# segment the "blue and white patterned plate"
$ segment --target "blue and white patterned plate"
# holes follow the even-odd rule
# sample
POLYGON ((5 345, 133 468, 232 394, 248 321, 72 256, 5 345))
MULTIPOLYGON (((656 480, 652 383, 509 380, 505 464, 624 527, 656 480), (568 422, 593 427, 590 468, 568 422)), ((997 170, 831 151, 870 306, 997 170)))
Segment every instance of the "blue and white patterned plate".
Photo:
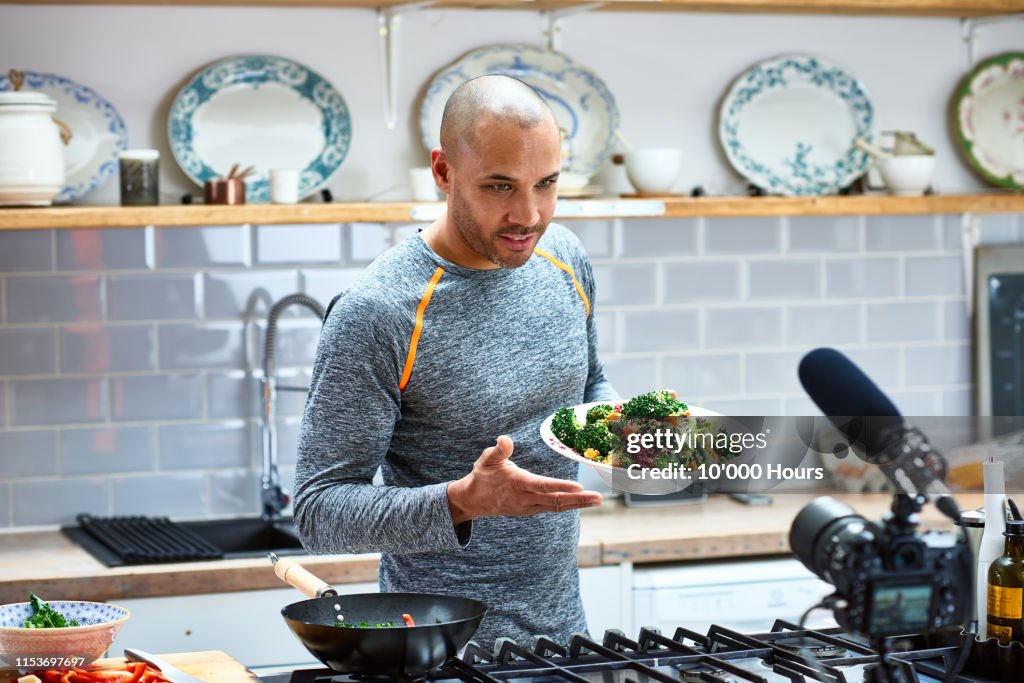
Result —
MULTIPOLYGON (((117 170, 118 154, 127 147, 127 131, 122 117, 111 103, 92 89, 62 76, 26 71, 22 90, 43 92, 57 102, 56 117, 68 125, 72 133, 72 138, 64 149, 66 184, 54 202, 68 202, 77 199, 104 184, 117 170)), ((11 87, 9 78, 4 74, 0 79, 0 92, 9 91, 11 87)))
POLYGON ((874 107, 863 85, 840 67, 818 57, 796 54, 788 54, 759 63, 736 80, 722 102, 719 114, 720 141, 731 164, 741 175, 768 192, 783 195, 830 195, 849 185, 867 170, 869 157, 854 146, 854 139, 859 136, 871 141, 874 124, 874 107))
MULTIPOLYGON (((67 619, 79 622, 80 626, 88 626, 100 624, 107 624, 129 618, 129 610, 112 604, 92 602, 74 601, 48 601, 49 605, 67 619)), ((0 605, 0 628, 22 628, 24 621, 34 614, 30 602, 0 605)))
POLYGON ((264 55, 246 55, 221 60, 203 69, 176 96, 169 115, 168 132, 171 148, 177 163, 191 180, 201 186, 208 180, 227 175, 233 164, 255 167, 255 172, 245 179, 247 201, 269 201, 269 171, 273 169, 300 169, 299 197, 306 197, 324 186, 339 168, 347 153, 351 140, 351 118, 345 101, 338 91, 318 73, 291 59, 264 55))
POLYGON ((423 143, 428 150, 440 145, 440 125, 445 103, 457 87, 470 79, 487 74, 504 74, 521 80, 537 90, 551 107, 563 132, 562 171, 590 178, 613 153, 615 131, 619 126, 619 114, 614 98, 604 82, 595 74, 562 53, 527 44, 489 46, 473 51, 440 72, 429 85, 420 110, 420 124, 423 143))

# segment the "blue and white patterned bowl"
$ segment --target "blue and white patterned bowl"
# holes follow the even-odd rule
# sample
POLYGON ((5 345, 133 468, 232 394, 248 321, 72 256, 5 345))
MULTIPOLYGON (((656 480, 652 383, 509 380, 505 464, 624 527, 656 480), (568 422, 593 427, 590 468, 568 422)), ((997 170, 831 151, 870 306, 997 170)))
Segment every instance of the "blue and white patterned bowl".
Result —
POLYGON ((131 614, 128 610, 113 604, 81 601, 48 601, 49 605, 69 619, 77 621, 82 625, 74 627, 34 629, 22 627, 23 622, 33 614, 31 604, 27 602, 10 604, 0 606, 0 656, 9 666, 17 666, 18 658, 82 657, 89 663, 99 658, 109 649, 121 627, 131 614))

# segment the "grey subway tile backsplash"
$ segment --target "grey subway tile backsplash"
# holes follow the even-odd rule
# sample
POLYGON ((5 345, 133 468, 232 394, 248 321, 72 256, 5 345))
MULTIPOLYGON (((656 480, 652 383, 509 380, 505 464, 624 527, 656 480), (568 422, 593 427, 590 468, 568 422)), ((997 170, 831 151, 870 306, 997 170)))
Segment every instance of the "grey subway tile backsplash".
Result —
MULTIPOLYGON (((71 522, 76 513, 169 515, 177 518, 256 514, 259 507, 261 356, 268 308, 283 296, 302 291, 326 305, 365 272, 365 265, 396 241, 413 237, 418 225, 339 225, 58 230, 0 233, 0 527, 71 522), (40 509, 40 498, 55 502, 40 509)), ((593 259, 598 296, 595 322, 607 375, 624 397, 662 387, 675 388, 688 403, 730 414, 821 414, 799 386, 795 371, 802 356, 819 345, 837 347, 875 380, 906 414, 966 415, 972 409, 971 334, 962 270, 960 215, 891 217, 686 218, 566 221, 593 259)), ((280 385, 308 386, 321 323, 304 309, 293 306, 280 318, 275 374, 280 385)), ((292 488, 305 392, 280 392, 277 405, 278 453, 284 487, 292 488)), ((980 216, 983 243, 1010 243, 1024 239, 1019 215, 980 216)))
POLYGON ((821 299, 822 266, 819 260, 786 260, 784 261, 753 261, 748 263, 749 295, 750 300, 770 300, 821 299))
POLYGON ((10 395, 13 405, 12 426, 43 425, 57 425, 103 421, 108 413, 107 379, 91 378, 45 378, 45 379, 10 380, 10 395))
POLYGON ((718 354, 708 352, 685 356, 668 356, 663 359, 662 382, 665 386, 676 390, 685 403, 692 396, 736 395, 742 393, 742 358, 740 354, 718 354))
POLYGON ((253 467, 257 462, 251 430, 248 423, 239 420, 226 423, 214 423, 167 425, 159 427, 159 460, 161 470, 240 468, 253 467))
POLYGON ((742 298, 741 283, 741 264, 737 261, 702 261, 693 260, 680 263, 669 263, 664 265, 664 304, 738 301, 742 298))
POLYGON ((623 220, 621 244, 621 256, 629 258, 636 257, 654 257, 695 256, 697 252, 697 219, 652 219, 648 220, 623 220))
POLYGON ((147 262, 146 235, 148 228, 106 230, 91 229, 56 230, 57 270, 89 271, 139 269, 147 269, 152 265, 147 262))
POLYGON ((693 349, 698 348, 700 341, 700 323, 699 312, 695 310, 659 310, 655 311, 642 311, 623 313, 622 348, 624 352, 642 352, 693 349))
POLYGON ((752 347, 779 346, 782 341, 782 309, 777 307, 756 308, 744 307, 735 308, 709 308, 704 311, 706 324, 705 343, 707 348, 736 347, 752 347))
POLYGON ((11 524, 11 516, 10 512, 11 502, 11 484, 0 481, 0 528, 7 527, 11 524))
MULTIPOLYGON (((13 516, 12 523, 17 526, 68 524, 73 523, 78 514, 85 513, 102 516, 110 514, 110 486, 106 479, 97 477, 83 478, 76 478, 67 479, 14 482, 11 487, 13 502, 13 516), (48 503, 45 506, 38 503, 44 500, 48 503)), ((153 508, 153 502, 158 498, 150 498, 150 512, 153 508)))
POLYGON ((657 294, 656 283, 656 268, 654 264, 649 263, 602 265, 593 267, 596 291, 596 305, 639 305, 656 303, 657 294))
POLYGON ((795 253, 826 253, 859 251, 861 238, 861 218, 857 216, 802 216, 788 218, 788 251, 795 253))
POLYGON ((251 263, 251 228, 247 226, 212 226, 208 227, 181 227, 156 231, 154 241, 155 264, 159 268, 200 268, 216 266, 245 266, 251 263))
POLYGON ((35 375, 53 373, 56 365, 55 329, 51 328, 0 328, 0 376, 35 375))
POLYGON ((900 302, 898 303, 876 303, 867 305, 867 341, 872 342, 924 341, 935 339, 939 334, 939 307, 937 303, 927 302, 900 302))
POLYGON ((936 216, 930 215, 911 215, 907 216, 867 216, 865 242, 867 251, 894 251, 909 252, 934 251, 943 248, 936 216))
POLYGON ((146 476, 119 477, 112 480, 113 515, 148 515, 153 513, 155 501, 160 501, 160 514, 176 518, 191 518, 209 515, 209 499, 207 475, 200 473, 175 473, 146 476))
POLYGON ((943 316, 944 338, 952 340, 967 340, 971 338, 971 319, 965 301, 952 301, 943 304, 943 316))
POLYGON ((107 426, 61 429, 59 451, 61 475, 98 475, 153 471, 157 468, 155 426, 107 426))
POLYGON ((943 346, 910 347, 905 350, 905 378, 907 386, 920 385, 945 385, 966 384, 971 381, 971 353, 970 346, 966 344, 943 346))
POLYGON ((705 228, 705 247, 708 254, 730 253, 778 253, 781 242, 780 238, 781 228, 777 218, 720 218, 706 219, 705 228))
POLYGON ((957 256, 923 257, 908 257, 905 262, 906 272, 905 277, 907 296, 932 296, 936 295, 955 296, 961 296, 965 295, 964 272, 964 263, 961 257, 957 256))
POLYGON ((61 373, 86 373, 150 371, 156 368, 157 339, 155 327, 151 325, 107 325, 103 326, 93 324, 70 326, 59 328, 59 369, 61 373))
POLYGON ((264 225, 255 227, 255 261, 257 265, 296 264, 318 264, 329 263, 340 264, 342 259, 342 230, 340 225, 264 225))
POLYGON ((585 249, 592 259, 608 258, 612 256, 614 247, 613 225, 611 220, 584 220, 582 221, 573 221, 566 226, 579 238, 585 249))
POLYGON ((115 421, 148 421, 186 419, 198 419, 203 417, 204 399, 203 376, 195 373, 128 376, 118 376, 110 378, 111 388, 111 419, 115 421))
POLYGON ((237 417, 254 417, 261 414, 261 391, 259 378, 245 371, 221 373, 209 372, 205 377, 208 401, 208 417, 212 419, 229 419, 237 417))
POLYGON ((215 515, 254 515, 260 511, 260 476, 256 471, 237 471, 215 472, 210 475, 211 496, 211 513, 215 515))
POLYGON ((174 324, 162 324, 157 326, 159 345, 159 368, 164 371, 195 369, 230 369, 242 367, 244 362, 243 325, 241 321, 229 323, 174 324))
MULTIPOLYGON (((286 296, 300 291, 299 278, 296 271, 283 271, 258 270, 254 271, 220 272, 205 273, 203 288, 205 318, 238 318, 266 317, 274 303, 286 296)), ((298 308, 291 308, 285 311, 285 315, 294 315, 298 308)))
POLYGON ((11 273, 16 272, 49 271, 53 269, 52 245, 53 231, 49 230, 0 231, 0 273, 6 272, 11 273))
POLYGON ((199 276, 190 274, 132 275, 110 275, 107 280, 108 319, 117 321, 142 320, 191 319, 199 316, 198 286, 199 276))
POLYGON ((13 276, 6 279, 6 299, 7 323, 44 323, 89 322, 101 320, 103 316, 101 276, 94 274, 83 275, 13 276))
POLYGON ((900 264, 898 258, 843 258, 841 259, 827 259, 825 263, 826 291, 826 298, 869 298, 890 297, 895 298, 900 296, 900 264))
POLYGON ((798 366, 804 352, 788 352, 768 352, 764 353, 754 352, 746 354, 745 376, 746 392, 754 394, 785 393, 796 393, 802 391, 797 372, 798 366))
POLYGON ((863 313, 861 305, 854 303, 832 303, 828 304, 795 305, 789 306, 786 318, 786 343, 801 348, 809 348, 817 346, 855 343, 861 341, 863 313))
POLYGON ((50 476, 57 474, 56 440, 56 430, 17 430, 0 432, 0 480, 16 478, 50 476))
MULTIPOLYGON (((363 268, 325 268, 321 269, 302 269, 301 274, 304 293, 318 301, 325 309, 329 306, 330 302, 335 296, 344 292, 351 286, 359 275, 363 272, 363 268)), ((295 311, 303 310, 295 307, 295 311)))
POLYGON ((654 387, 659 387, 657 365, 657 360, 654 356, 638 357, 626 357, 613 355, 602 358, 606 376, 620 396, 629 397, 649 391, 654 387))
POLYGON ((389 248, 390 232, 388 227, 380 224, 372 223, 351 223, 344 227, 344 233, 346 237, 347 249, 346 262, 353 265, 360 264, 367 264, 389 248))

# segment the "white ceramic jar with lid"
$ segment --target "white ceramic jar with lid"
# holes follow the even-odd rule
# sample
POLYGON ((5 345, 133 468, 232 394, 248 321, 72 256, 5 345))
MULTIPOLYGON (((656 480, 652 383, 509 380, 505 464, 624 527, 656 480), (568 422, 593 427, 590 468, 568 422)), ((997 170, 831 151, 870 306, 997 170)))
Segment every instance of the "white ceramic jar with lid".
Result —
POLYGON ((48 206, 61 191, 65 183, 64 146, 60 129, 54 118, 57 103, 43 92, 0 92, 0 205, 48 206))

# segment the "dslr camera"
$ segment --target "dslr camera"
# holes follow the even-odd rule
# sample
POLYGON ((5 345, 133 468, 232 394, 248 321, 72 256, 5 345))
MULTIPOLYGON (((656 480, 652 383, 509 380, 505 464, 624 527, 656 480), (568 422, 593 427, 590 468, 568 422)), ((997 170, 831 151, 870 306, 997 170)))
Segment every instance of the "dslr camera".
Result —
POLYGON ((923 496, 896 494, 890 512, 879 522, 868 521, 847 505, 830 497, 818 498, 802 509, 792 524, 789 540, 795 556, 813 573, 836 588, 831 603, 836 620, 847 631, 876 640, 899 635, 921 634, 965 623, 970 612, 974 586, 970 552, 965 537, 947 532, 916 533, 917 517, 925 500, 923 496))

